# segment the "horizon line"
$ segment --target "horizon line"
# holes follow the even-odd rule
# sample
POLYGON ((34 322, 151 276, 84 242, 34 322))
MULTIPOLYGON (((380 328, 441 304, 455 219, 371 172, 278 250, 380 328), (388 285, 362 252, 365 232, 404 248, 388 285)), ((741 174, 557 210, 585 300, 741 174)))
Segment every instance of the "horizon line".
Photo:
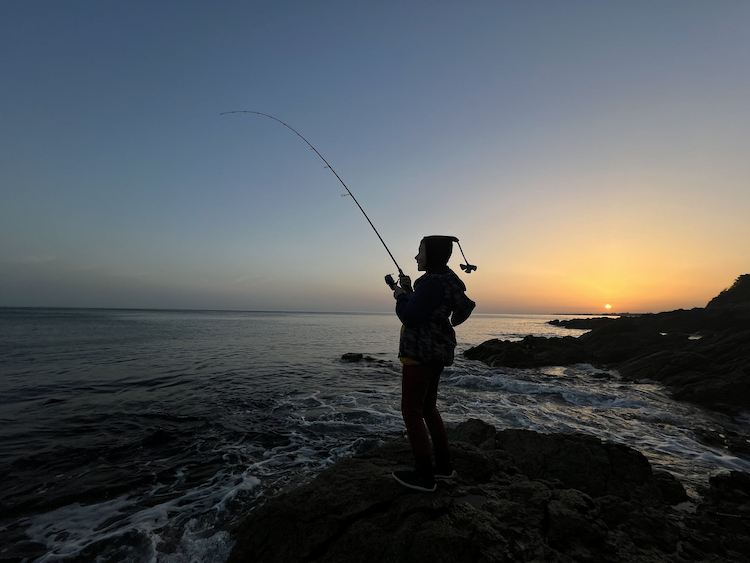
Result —
MULTIPOLYGON (((124 311, 204 312, 271 313, 338 314, 393 314, 393 311, 326 311, 308 310, 250 309, 174 308, 134 307, 102 307, 80 306, 48 306, 0 305, 0 309, 50 309, 73 310, 101 310, 124 311)), ((636 313, 627 312, 619 313, 612 313, 556 312, 543 313, 535 312, 499 312, 489 313, 475 312, 474 315, 510 315, 593 316, 615 317, 622 316, 633 316, 651 314, 646 312, 636 313)))

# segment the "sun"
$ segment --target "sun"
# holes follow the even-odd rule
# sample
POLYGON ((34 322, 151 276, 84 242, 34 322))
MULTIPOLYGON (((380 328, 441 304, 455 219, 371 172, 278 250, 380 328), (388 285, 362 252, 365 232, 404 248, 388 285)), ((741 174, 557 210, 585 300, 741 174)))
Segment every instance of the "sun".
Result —
POLYGON ((611 304, 607 304, 604 306, 606 307, 604 308, 608 310, 612 308, 611 304))

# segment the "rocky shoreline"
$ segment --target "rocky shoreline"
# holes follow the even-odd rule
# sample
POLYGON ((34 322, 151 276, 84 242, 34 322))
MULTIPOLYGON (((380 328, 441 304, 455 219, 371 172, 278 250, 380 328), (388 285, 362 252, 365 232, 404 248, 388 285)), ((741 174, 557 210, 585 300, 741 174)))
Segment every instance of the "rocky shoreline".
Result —
POLYGON ((669 387, 674 398, 692 402, 727 413, 750 410, 750 305, 739 304, 608 319, 574 319, 570 321, 551 321, 554 325, 592 329, 579 337, 545 338, 529 336, 520 341, 491 340, 464 352, 467 358, 481 361, 493 367, 527 368, 580 363, 589 363, 601 368, 617 370, 622 378, 629 381, 648 380, 661 382, 669 387))
POLYGON ((436 493, 418 493, 401 487, 390 475, 392 470, 412 465, 412 455, 407 441, 393 442, 339 462, 306 484, 273 498, 252 513, 236 531, 237 542, 227 563, 258 562, 497 562, 547 561, 561 562, 750 561, 750 474, 738 473, 712 478, 699 503, 690 503, 682 485, 670 473, 653 471, 644 455, 624 445, 607 443, 586 435, 542 434, 526 430, 500 431, 476 419, 449 430, 458 480, 441 483, 436 493))
POLYGON ((750 458, 750 431, 741 424, 733 424, 736 416, 745 417, 750 409, 750 301, 750 274, 739 277, 733 286, 711 300, 705 308, 611 318, 607 317, 549 321, 556 326, 591 330, 578 337, 542 338, 529 335, 520 341, 490 340, 467 350, 464 355, 493 367, 526 368, 587 363, 602 369, 603 377, 613 370, 625 381, 655 381, 665 385, 674 399, 691 402, 727 415, 731 423, 714 431, 702 431, 698 437, 708 445, 724 448, 736 455, 750 458))
MULTIPOLYGON (((588 435, 546 434, 514 429, 500 431, 474 418, 448 430, 458 479, 440 483, 437 493, 417 493, 401 486, 391 477, 392 470, 411 467, 413 459, 407 440, 392 442, 336 463, 306 484, 283 493, 253 511, 235 531, 236 544, 227 562, 374 562, 445 563, 550 561, 555 562, 750 562, 750 473, 734 472, 713 477, 699 493, 700 499, 689 499, 682 484, 667 472, 653 470, 644 455, 625 445, 605 442, 588 435)), ((495 367, 527 368, 584 363, 615 371, 626 381, 653 380, 665 384, 676 399, 690 401, 731 415, 750 410, 750 273, 712 300, 706 308, 626 317, 551 321, 554 325, 591 329, 581 337, 539 338, 528 336, 520 341, 491 340, 465 352, 465 356, 495 367)), ((750 456, 750 436, 723 429, 700 439, 744 457, 750 456)), ((361 361, 353 355, 345 361, 361 361)))

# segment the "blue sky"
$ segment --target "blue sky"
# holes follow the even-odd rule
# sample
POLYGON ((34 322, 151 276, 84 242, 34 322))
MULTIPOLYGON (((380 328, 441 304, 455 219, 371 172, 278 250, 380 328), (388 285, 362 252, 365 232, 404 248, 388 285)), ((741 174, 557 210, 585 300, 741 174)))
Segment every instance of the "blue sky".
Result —
MULTIPOLYGON (((652 311, 700 306, 750 268, 750 158, 750 3, 720 0, 711 2, 282 2, 3 2, 0 8, 0 59, 5 77, 0 88, 0 306, 55 306, 344 311, 388 311, 393 300, 382 278, 396 269, 367 222, 322 161, 294 133, 265 117, 221 112, 249 109, 273 115, 295 128, 323 154, 362 204, 403 269, 416 278, 414 256, 422 235, 455 234, 479 271, 464 279, 481 312, 601 312, 607 302, 620 311, 652 311)), ((450 264, 458 271, 459 253, 450 264)))

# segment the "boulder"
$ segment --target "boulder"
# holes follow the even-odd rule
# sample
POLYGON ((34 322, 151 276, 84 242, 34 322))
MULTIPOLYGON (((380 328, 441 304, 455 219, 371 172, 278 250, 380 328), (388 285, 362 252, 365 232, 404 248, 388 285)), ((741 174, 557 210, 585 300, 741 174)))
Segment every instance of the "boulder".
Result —
MULTIPOLYGON (((603 443, 596 437, 580 434, 542 434, 528 430, 513 429, 498 432, 495 445, 511 455, 521 473, 533 479, 556 480, 592 496, 613 495, 628 499, 634 493, 642 494, 641 487, 654 479, 646 457, 625 445, 603 443)), ((656 491, 651 491, 649 496, 657 495, 656 491)))
POLYGON ((361 361, 363 358, 363 354, 349 352, 342 355, 341 360, 345 362, 354 363, 361 361))

